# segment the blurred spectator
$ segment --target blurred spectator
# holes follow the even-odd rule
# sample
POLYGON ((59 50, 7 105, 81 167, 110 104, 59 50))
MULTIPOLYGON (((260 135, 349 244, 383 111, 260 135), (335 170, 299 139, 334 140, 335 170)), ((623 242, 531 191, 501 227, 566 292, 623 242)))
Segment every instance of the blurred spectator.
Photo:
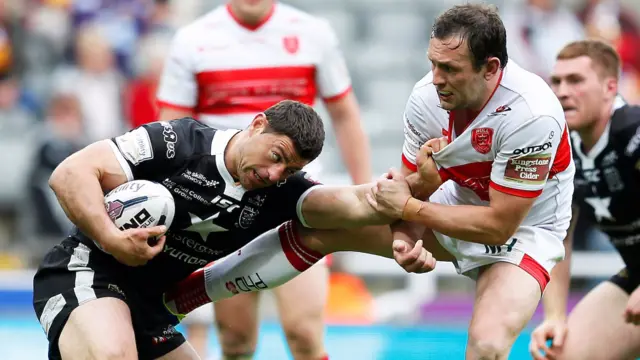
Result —
POLYGON ((61 208, 54 194, 48 185, 48 179, 55 168, 66 158, 78 150, 84 145, 83 136, 83 122, 80 103, 76 95, 60 93, 53 96, 48 106, 39 144, 37 148, 29 178, 29 189, 28 194, 32 210, 31 215, 33 224, 29 229, 38 236, 56 237, 58 239, 69 231, 72 225, 61 208))
POLYGON ((616 0, 587 0, 578 14, 579 18, 583 22, 589 37, 600 38, 613 44, 620 55, 622 64, 622 72, 620 84, 620 92, 629 103, 640 103, 640 28, 634 16, 616 0))
POLYGON ((73 0, 71 14, 73 28, 77 29, 92 23, 102 29, 114 52, 118 69, 126 76, 132 75, 132 57, 135 51, 136 44, 140 36, 146 31, 147 21, 154 8, 154 2, 149 0, 73 0))
POLYGON ((512 0, 505 4, 502 16, 507 32, 508 47, 509 57, 524 68, 537 74, 547 80, 551 72, 557 53, 566 43, 584 38, 584 30, 576 16, 562 4, 555 0, 530 0, 518 1, 512 0))
POLYGON ((156 102, 156 91, 163 67, 165 59, 169 51, 171 38, 161 34, 147 35, 140 43, 138 49, 135 59, 135 69, 136 77, 130 82, 126 93, 125 106, 126 115, 129 121, 129 126, 133 128, 149 122, 157 120, 158 112, 158 108, 156 102))
POLYGON ((111 137, 123 132, 125 128, 123 118, 121 93, 124 88, 124 80, 116 68, 114 62, 114 55, 109 44, 98 27, 91 25, 80 29, 76 36, 75 47, 77 62, 76 64, 59 69, 54 76, 53 85, 54 92, 67 92, 75 94, 79 100, 85 124, 84 128, 87 141, 94 141, 111 137))

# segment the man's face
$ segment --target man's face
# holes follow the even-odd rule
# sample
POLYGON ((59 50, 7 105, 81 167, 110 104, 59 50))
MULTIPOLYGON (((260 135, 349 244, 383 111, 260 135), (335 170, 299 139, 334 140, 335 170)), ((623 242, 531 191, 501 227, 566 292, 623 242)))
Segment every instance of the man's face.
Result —
POLYGON ((477 72, 473 67, 472 60, 466 40, 462 41, 457 35, 444 39, 431 38, 428 53, 428 58, 432 65, 433 77, 433 82, 438 93, 441 107, 446 110, 455 110, 466 109, 483 105, 478 104, 483 97, 487 83, 484 77, 484 66, 477 72))
POLYGON ((267 14, 273 5, 274 0, 229 0, 237 16, 238 16, 243 20, 249 21, 253 21, 261 18, 267 14))
POLYGON ((237 173, 240 182, 245 189, 250 190, 271 186, 281 181, 294 174, 308 164, 309 160, 303 159, 297 154, 292 140, 288 137, 284 135, 264 132, 267 122, 264 115, 259 115, 254 120, 250 127, 250 135, 242 146, 242 150, 240 152, 237 173))
POLYGON ((580 130, 593 126, 602 113, 602 108, 614 93, 608 84, 612 79, 600 75, 594 67, 590 58, 586 56, 581 56, 573 59, 558 60, 555 65, 551 77, 551 86, 562 105, 567 123, 571 130, 580 130))

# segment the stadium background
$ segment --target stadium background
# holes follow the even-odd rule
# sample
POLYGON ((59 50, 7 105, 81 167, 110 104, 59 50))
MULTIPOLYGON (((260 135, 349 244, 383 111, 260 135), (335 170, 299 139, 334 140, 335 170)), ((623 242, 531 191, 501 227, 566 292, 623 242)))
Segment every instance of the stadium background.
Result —
MULTIPOLYGON (((222 2, 216 0, 2 0, 0 6, 0 358, 4 360, 46 359, 46 339, 31 308, 31 281, 34 267, 43 254, 69 227, 46 184, 50 171, 65 157, 88 142, 116 134, 154 118, 153 98, 156 80, 173 31, 222 2)), ((332 359, 425 359, 462 358, 466 339, 465 328, 471 315, 473 282, 455 275, 452 267, 444 263, 431 275, 416 276, 404 274, 392 261, 359 254, 340 254, 335 258, 328 309, 327 346, 332 359)), ((354 89, 362 108, 362 120, 372 146, 373 167, 376 174, 399 164, 402 141, 402 110, 413 85, 429 68, 424 56, 433 19, 445 8, 461 1, 449 0, 292 0, 283 1, 329 19, 338 35, 352 75, 354 89)), ((508 0, 488 2, 499 6, 508 31, 510 57, 541 76, 547 77, 556 51, 568 41, 599 35, 615 44, 624 59, 622 93, 631 103, 640 103, 640 36, 639 23, 640 2, 599 0, 508 0)), ((575 242, 579 251, 573 264, 572 305, 587 290, 622 267, 619 259, 603 237, 583 223, 575 242)), ((256 359, 285 359, 287 354, 269 295, 261 308, 265 319, 256 359)), ((348 183, 331 133, 322 156, 329 182, 348 183)), ((511 359, 527 359, 528 328, 515 344, 511 359)), ((530 325, 534 326, 541 319, 538 312, 530 325)), ((219 346, 211 337, 212 353, 219 346)))

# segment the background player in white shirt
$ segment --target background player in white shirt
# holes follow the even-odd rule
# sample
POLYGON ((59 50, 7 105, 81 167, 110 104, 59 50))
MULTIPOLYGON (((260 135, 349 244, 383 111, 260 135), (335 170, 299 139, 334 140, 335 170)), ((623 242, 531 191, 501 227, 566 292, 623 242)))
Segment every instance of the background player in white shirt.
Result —
MULTIPOLYGON (((409 187, 400 173, 392 173, 389 179, 378 182, 372 204, 389 215, 426 226, 426 232, 419 230, 427 250, 435 251, 437 260, 453 259, 458 272, 477 279, 474 313, 469 328, 466 359, 506 359, 513 343, 536 309, 552 268, 565 255, 562 242, 570 222, 574 168, 563 111, 558 100, 543 80, 508 60, 504 25, 493 8, 483 5, 461 5, 450 9, 436 19, 428 52, 433 70, 416 85, 409 99, 405 114, 405 142, 403 152, 403 174, 419 171, 427 192, 413 195, 422 200, 431 195, 427 203, 411 197, 409 187), (416 164, 416 154, 423 153, 416 164)), ((394 234, 395 240, 403 237, 416 238, 404 223, 394 234)), ((396 241, 393 249, 404 250, 413 247, 413 242, 396 241)))
MULTIPOLYGON (((371 179, 368 143, 360 123, 357 101, 351 90, 351 81, 334 32, 327 22, 289 6, 270 0, 231 0, 178 31, 173 42, 171 53, 165 67, 157 97, 161 108, 160 118, 165 120, 194 115, 201 121, 218 129, 247 127, 255 114, 283 99, 291 99, 312 105, 317 97, 322 98, 330 115, 344 161, 354 183, 365 183, 371 179)), ((327 293, 328 269, 323 262, 275 291, 281 319, 289 345, 295 359, 323 359, 324 309, 327 293)), ((250 359, 256 347, 258 293, 249 293, 216 303, 215 312, 223 352, 228 359, 250 359)), ((206 345, 206 326, 195 318, 188 325, 189 340, 202 355, 206 345)), ((317 175, 319 165, 317 160, 304 170, 317 175)))

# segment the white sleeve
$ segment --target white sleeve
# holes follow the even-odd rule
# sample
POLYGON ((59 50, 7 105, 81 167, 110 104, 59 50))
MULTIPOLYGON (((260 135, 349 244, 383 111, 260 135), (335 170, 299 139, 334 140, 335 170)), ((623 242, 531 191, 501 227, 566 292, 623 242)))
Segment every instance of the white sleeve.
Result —
POLYGON ((532 198, 541 194, 553 166, 558 165, 553 161, 557 159, 563 163, 572 156, 566 133, 557 120, 550 116, 539 116, 516 125, 516 129, 507 129, 508 133, 498 135, 499 140, 497 152, 491 171, 491 187, 502 192, 517 196, 532 198))
POLYGON ((406 105, 403 116, 404 122, 404 142, 402 152, 402 161, 405 166, 413 171, 417 171, 416 162, 416 156, 421 146, 430 139, 427 129, 426 108, 416 89, 414 89, 411 94, 406 105))
POLYGON ((172 41, 170 52, 165 63, 161 77, 157 94, 158 103, 162 106, 173 107, 192 110, 196 105, 197 99, 197 86, 195 70, 193 67, 194 59, 194 51, 187 35, 184 30, 179 30, 172 41))
POLYGON ((322 58, 318 66, 316 78, 318 84, 320 96, 326 101, 336 100, 348 93, 351 88, 351 81, 345 59, 339 45, 338 39, 333 29, 328 22, 321 20, 323 25, 317 29, 322 37, 323 54, 322 58))

